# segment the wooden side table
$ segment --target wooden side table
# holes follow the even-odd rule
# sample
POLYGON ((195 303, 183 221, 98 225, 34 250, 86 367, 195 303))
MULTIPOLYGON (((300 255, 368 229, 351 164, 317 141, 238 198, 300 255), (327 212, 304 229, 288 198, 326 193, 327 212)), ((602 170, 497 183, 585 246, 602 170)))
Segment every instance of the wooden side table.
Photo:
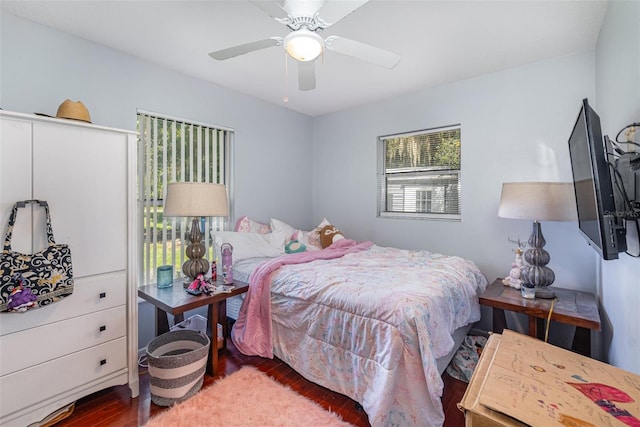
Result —
POLYGON ((196 296, 187 293, 182 285, 184 278, 174 281, 173 287, 159 288, 155 285, 149 285, 138 288, 138 296, 154 305, 156 309, 156 336, 169 331, 168 314, 172 314, 176 324, 184 320, 184 312, 208 305, 207 322, 207 327, 209 331, 211 340, 207 369, 207 374, 214 376, 217 371, 218 354, 217 339, 217 323, 221 323, 223 327, 224 347, 226 349, 226 338, 230 335, 226 319, 226 299, 244 293, 248 291, 248 283, 234 281, 232 292, 215 294, 210 296, 204 294, 196 296))
MULTIPOLYGON (((541 299, 526 299, 522 297, 521 291, 504 285, 500 279, 496 279, 479 298, 480 304, 491 307, 493 311, 493 332, 502 333, 506 326, 505 310, 526 314, 529 319, 529 335, 538 338, 543 338, 544 322, 548 317, 553 300, 541 299)), ((560 323, 576 326, 572 350, 590 356, 591 330, 601 331, 601 323, 596 296, 591 293, 560 288, 553 286, 557 299, 554 304, 551 319, 560 323), (586 344, 584 349, 580 349, 578 344, 580 340, 584 340, 586 344)))

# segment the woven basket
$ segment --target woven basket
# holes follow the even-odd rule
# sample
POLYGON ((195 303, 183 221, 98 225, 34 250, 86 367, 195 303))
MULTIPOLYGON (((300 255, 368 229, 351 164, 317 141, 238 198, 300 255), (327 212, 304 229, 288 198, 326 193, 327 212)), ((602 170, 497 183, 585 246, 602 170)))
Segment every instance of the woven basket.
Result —
POLYGON ((150 389, 151 399, 154 404, 161 406, 169 406, 183 401, 196 394, 202 387, 210 345, 210 341, 207 335, 203 332, 191 330, 177 330, 168 332, 153 339, 149 344, 146 351, 147 355, 150 380, 150 389))
MULTIPOLYGON (((186 329, 191 330, 202 331, 207 334, 207 319, 201 315, 195 314, 187 319, 175 325, 170 328, 171 331, 178 330, 184 330, 186 329)), ((223 335, 222 326, 219 322, 217 325, 217 348, 221 350, 224 345, 224 340, 223 335)))

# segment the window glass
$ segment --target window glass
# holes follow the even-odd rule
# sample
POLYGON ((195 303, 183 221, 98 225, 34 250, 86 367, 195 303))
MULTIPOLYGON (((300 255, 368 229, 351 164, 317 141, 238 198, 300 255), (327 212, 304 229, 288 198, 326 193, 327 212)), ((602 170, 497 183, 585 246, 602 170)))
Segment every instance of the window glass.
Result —
MULTIPOLYGON (((217 127, 164 116, 158 114, 139 111, 137 115, 138 139, 138 177, 139 213, 141 220, 142 235, 140 239, 142 260, 140 264, 143 272, 142 284, 155 284, 157 267, 163 265, 173 265, 174 278, 182 277, 182 264, 186 261, 185 248, 188 243, 187 234, 193 218, 165 218, 163 214, 164 200, 167 184, 174 182, 204 182, 226 184, 228 189, 230 200, 232 196, 229 186, 230 168, 230 146, 233 136, 233 131, 217 127)), ((209 234, 209 229, 224 230, 227 219, 217 218, 202 218, 200 225, 207 251, 205 258, 211 261, 213 257, 213 243, 209 234)))
POLYGON ((378 216, 461 220, 460 204, 461 196, 460 174, 461 170, 461 148, 460 127, 459 125, 380 137, 378 144, 379 162, 378 179, 378 216))

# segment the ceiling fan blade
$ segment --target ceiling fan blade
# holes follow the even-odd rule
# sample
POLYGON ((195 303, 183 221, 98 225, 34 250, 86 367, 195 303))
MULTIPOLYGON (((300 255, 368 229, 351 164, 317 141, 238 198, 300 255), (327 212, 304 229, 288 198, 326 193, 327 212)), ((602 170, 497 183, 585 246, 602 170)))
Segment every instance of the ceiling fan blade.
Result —
POLYGON ((299 89, 303 91, 313 90, 316 86, 315 69, 315 61, 298 61, 298 75, 299 89))
POLYGON ((333 25, 368 2, 370 0, 351 0, 347 1, 343 0, 327 0, 318 13, 318 19, 322 21, 327 27, 333 25))
POLYGON ((306 17, 310 18, 314 17, 323 6, 326 2, 326 0, 284 0, 283 8, 288 12, 290 17, 306 17))
POLYGON ((349 39, 336 36, 329 36, 325 41, 325 47, 330 50, 369 62, 389 69, 393 68, 397 65, 401 58, 400 56, 394 53, 359 42, 349 39))
POLYGON ((285 8, 282 5, 276 1, 254 0, 250 0, 254 5, 262 10, 272 17, 279 20, 288 18, 289 14, 285 8))
POLYGON ((282 44, 282 38, 278 37, 271 37, 271 38, 255 41, 220 50, 209 53, 209 56, 217 60, 224 60, 248 53, 258 50, 280 45, 282 44))

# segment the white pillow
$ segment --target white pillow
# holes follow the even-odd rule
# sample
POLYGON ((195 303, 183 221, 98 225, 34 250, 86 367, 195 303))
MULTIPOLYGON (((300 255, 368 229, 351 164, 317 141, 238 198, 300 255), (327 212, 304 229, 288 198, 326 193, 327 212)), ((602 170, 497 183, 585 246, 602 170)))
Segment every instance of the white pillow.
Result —
POLYGON ((285 243, 287 243, 291 240, 292 236, 297 230, 297 229, 284 222, 277 219, 270 219, 270 227, 272 231, 277 232, 283 232, 286 238, 285 243))
POLYGON ((223 243, 229 243, 233 248, 232 255, 232 259, 234 263, 242 259, 257 257, 275 257, 284 254, 285 236, 283 232, 275 232, 262 234, 258 233, 220 231, 211 233, 214 240, 215 250, 220 263, 220 248, 223 243))

